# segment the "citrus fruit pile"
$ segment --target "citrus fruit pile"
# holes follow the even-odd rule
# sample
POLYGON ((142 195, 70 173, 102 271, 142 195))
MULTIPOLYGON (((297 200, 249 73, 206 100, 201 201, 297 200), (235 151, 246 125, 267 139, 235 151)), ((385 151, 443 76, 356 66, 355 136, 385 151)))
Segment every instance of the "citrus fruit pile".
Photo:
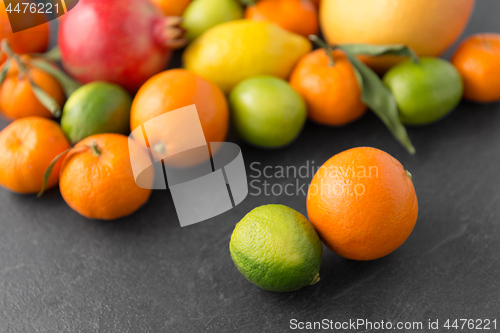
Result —
MULTIPOLYGON (((294 143, 307 120, 334 128, 352 123, 371 110, 409 153, 417 152, 404 126, 431 124, 448 115, 465 98, 479 103, 500 101, 500 34, 487 33, 471 36, 462 43, 450 62, 439 57, 462 35, 473 9, 474 0, 121 0, 80 0, 78 5, 60 18, 57 47, 48 52, 49 22, 15 34, 11 30, 5 6, 0 5, 0 63, 0 114, 13 122, 0 132, 0 186, 17 193, 41 195, 58 184, 63 198, 71 208, 87 218, 109 220, 130 215, 147 202, 151 190, 137 186, 130 160, 130 153, 149 160, 148 147, 168 150, 173 133, 180 133, 184 124, 172 121, 164 130, 140 142, 127 135, 163 114, 195 104, 206 142, 224 142, 231 124, 241 139, 256 147, 277 149, 294 143), (182 54, 182 69, 167 69, 174 50, 182 54)), ((285 206, 273 205, 256 208, 239 223, 231 240, 231 254, 236 265, 246 278, 265 289, 279 291, 291 291, 317 282, 321 255, 321 239, 330 249, 347 258, 364 261, 379 258, 397 249, 410 234, 416 221, 418 206, 410 174, 390 155, 374 148, 356 148, 336 155, 326 162, 313 179, 307 199, 309 221, 301 214, 285 206), (367 169, 375 168, 378 173, 365 175, 335 172, 352 164, 367 169)), ((154 181, 154 175, 146 173, 142 183, 145 187, 154 181)), ((194 158, 190 167, 204 159, 194 158)))

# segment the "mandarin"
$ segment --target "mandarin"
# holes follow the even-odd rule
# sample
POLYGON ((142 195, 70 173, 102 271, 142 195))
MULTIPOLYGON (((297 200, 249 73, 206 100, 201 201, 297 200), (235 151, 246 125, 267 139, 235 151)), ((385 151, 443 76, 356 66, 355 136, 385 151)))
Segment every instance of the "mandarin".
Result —
POLYGON ((347 124, 359 118, 366 112, 367 108, 362 99, 362 92, 355 74, 354 68, 344 53, 340 50, 331 51, 331 58, 324 49, 317 49, 302 58, 294 69, 290 79, 290 83, 294 89, 298 91, 306 101, 308 108, 308 118, 320 124, 339 126, 347 124))
POLYGON ((480 102, 491 102, 500 100, 500 34, 487 33, 474 35, 465 40, 460 46, 452 58, 452 63, 457 69, 463 78, 464 84, 464 97, 469 100, 480 102))
MULTIPOLYGON (((39 100, 36 96, 30 84, 30 80, 49 95, 61 108, 65 100, 64 92, 59 82, 51 75, 35 67, 29 65, 30 56, 23 55, 19 58, 25 67, 25 71, 21 70, 14 59, 9 60, 10 67, 4 80, 0 86, 0 113, 6 117, 12 119, 16 119, 33 116, 37 116, 49 118, 55 117, 39 100)), ((7 65, 7 62, 2 65, 7 65)))
POLYGON ((319 30, 318 16, 316 6, 309 0, 261 0, 255 4, 247 7, 245 13, 245 18, 255 20, 261 21, 263 20, 270 21, 291 32, 302 35, 306 37, 312 34, 317 34, 319 30))
POLYGON ((418 203, 411 176, 395 158, 380 150, 373 148, 362 147, 348 150, 333 156, 320 168, 313 178, 307 196, 307 209, 310 221, 315 227, 323 241, 331 250, 348 259, 361 260, 372 260, 388 255, 404 243, 414 228, 418 214, 418 203))
MULTIPOLYGON (((83 216, 91 219, 112 220, 127 216, 139 209, 149 198, 152 190, 142 188, 136 185, 130 159, 130 150, 134 151, 134 155, 144 160, 150 158, 140 145, 130 139, 130 147, 128 137, 118 134, 98 134, 87 138, 78 143, 66 156, 60 170, 60 189, 63 198, 70 207, 83 216)), ((144 179, 144 182, 153 184, 153 175, 149 173, 149 179, 144 179)))
POLYGON ((181 16, 186 8, 192 0, 151 0, 162 9, 166 16, 181 16))
MULTIPOLYGON (((131 114, 131 129, 132 131, 146 122, 158 116, 174 110, 195 104, 204 134, 207 142, 223 142, 227 135, 229 124, 229 113, 228 104, 225 96, 218 86, 196 74, 183 69, 172 69, 159 74, 148 80, 141 88, 136 95, 132 105, 131 114)), ((172 124, 173 127, 185 127, 187 124, 172 124)), ((184 129, 189 133, 189 128, 184 129)))
MULTIPOLYGON (((13 33, 9 19, 6 10, 4 1, 0 1, 0 40, 7 39, 9 42, 14 52, 19 54, 34 53, 42 53, 46 51, 49 44, 49 23, 38 25, 32 28, 13 33)), ((22 20, 30 20, 34 23, 40 20, 46 20, 43 18, 39 18, 44 14, 38 13, 30 15, 24 15, 22 20)), ((0 55, 0 63, 3 63, 6 59, 6 55, 0 55)), ((16 3, 12 3, 12 7, 13 9, 16 3)))
MULTIPOLYGON (((0 132, 0 185, 14 192, 25 194, 29 194, 38 193, 42 188, 44 172, 49 166, 55 157, 71 147, 62 130, 58 124, 51 120, 39 117, 27 117, 13 122, 0 132)), ((61 164, 60 160, 53 168, 54 171, 48 180, 46 188, 50 188, 56 186, 59 178, 58 174, 61 164)))

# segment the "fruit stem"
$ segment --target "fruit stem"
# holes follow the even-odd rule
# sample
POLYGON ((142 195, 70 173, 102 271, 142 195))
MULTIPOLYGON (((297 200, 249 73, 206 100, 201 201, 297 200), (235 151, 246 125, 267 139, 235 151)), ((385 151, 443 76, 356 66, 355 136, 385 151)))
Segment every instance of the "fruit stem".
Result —
POLYGON ((332 48, 322 40, 322 39, 315 35, 310 35, 308 39, 319 47, 324 49, 326 54, 329 58, 330 60, 329 65, 330 67, 334 67, 335 66, 335 62, 334 57, 332 53, 332 48))
POLYGON ((310 284, 311 285, 313 285, 319 282, 320 280, 320 278, 319 271, 315 276, 310 284))
POLYGON ((159 20, 153 25, 153 36, 157 43, 162 46, 166 48, 173 49, 178 49, 183 47, 188 41, 183 37, 186 31, 180 26, 183 20, 183 17, 170 16, 159 20))
POLYGON ((256 4, 256 0, 240 0, 240 3, 245 6, 254 6, 256 4))
POLYGON ((493 50, 492 49, 492 45, 491 42, 485 40, 481 42, 484 47, 489 51, 493 50))
POLYGON ((166 145, 161 141, 154 145, 153 150, 160 154, 166 154, 166 145))
POLYGON ((412 174, 407 170, 406 169, 406 174, 409 179, 412 180, 412 174))
POLYGON ((2 53, 6 54, 7 58, 7 62, 10 58, 15 60, 19 68, 19 70, 21 74, 26 73, 27 69, 23 63, 17 55, 13 52, 7 39, 3 39, 1 42, 1 46, 0 49, 2 53))
POLYGON ((94 156, 100 156, 102 154, 102 150, 98 147, 97 142, 96 144, 95 140, 91 146, 92 151, 94 156))

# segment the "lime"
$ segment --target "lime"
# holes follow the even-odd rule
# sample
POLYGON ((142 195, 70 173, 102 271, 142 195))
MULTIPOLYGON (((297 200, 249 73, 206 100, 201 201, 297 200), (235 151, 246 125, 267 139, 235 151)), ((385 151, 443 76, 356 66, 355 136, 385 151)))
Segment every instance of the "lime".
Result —
POLYGON ((461 99, 463 94, 463 83, 459 73, 452 64, 445 60, 431 57, 423 57, 418 65, 410 60, 400 63, 388 71, 382 80, 392 92, 398 104, 400 112, 400 118, 403 123, 409 125, 420 125, 434 122, 442 118, 450 112, 457 106, 461 99))
POLYGON ((95 134, 110 133, 114 133, 127 134, 130 130, 130 112, 132 101, 131 96, 121 87, 114 84, 103 82, 94 82, 82 86, 71 95, 64 106, 61 122, 62 129, 68 137, 72 143, 76 143, 87 137, 95 134))
POLYGON ((225 22, 226 22, 243 18, 243 10, 241 5, 235 0, 195 0, 189 4, 184 13, 182 27, 186 29, 186 39, 191 42, 206 31, 215 26, 225 22))
POLYGON ((319 281, 319 272, 322 254, 322 244, 314 228, 304 216, 291 208, 281 205, 266 205, 255 208, 244 217, 236 226, 231 237, 230 246, 231 257, 237 268, 249 281, 262 288, 270 291, 285 292, 297 290, 305 286, 312 285, 319 281))
POLYGON ((229 101, 235 127, 242 138, 252 144, 267 148, 274 148, 283 146, 293 141, 300 133, 307 117, 307 108, 303 99, 285 80, 270 76, 258 76, 246 80, 237 85, 230 94, 229 101))

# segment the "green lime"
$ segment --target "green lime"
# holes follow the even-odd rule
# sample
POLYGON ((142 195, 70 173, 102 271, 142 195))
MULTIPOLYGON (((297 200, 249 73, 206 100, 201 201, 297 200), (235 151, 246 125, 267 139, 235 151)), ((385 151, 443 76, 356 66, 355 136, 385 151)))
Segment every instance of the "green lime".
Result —
POLYGON ((78 142, 87 137, 95 134, 108 133, 114 133, 127 134, 130 130, 130 112, 132 101, 131 96, 121 87, 114 84, 103 82, 94 82, 85 85, 76 90, 69 98, 64 107, 61 119, 61 125, 63 130, 73 144, 78 142))
POLYGON ((271 76, 257 76, 240 82, 229 95, 229 101, 231 108, 233 120, 236 129, 242 138, 252 144, 267 148, 274 148, 286 145, 293 141, 300 133, 307 118, 307 109, 303 98, 284 80, 271 76))
POLYGON ((192 41, 211 28, 222 23, 243 18, 243 7, 235 0, 195 0, 190 3, 184 12, 182 27, 186 29, 186 34, 185 36, 190 43, 192 41))
POLYGON ((288 207, 281 205, 266 205, 255 208, 244 217, 236 226, 231 237, 230 246, 231 256, 237 268, 249 281, 262 288, 270 291, 285 292, 297 290, 305 286, 312 285, 319 281, 319 272, 322 254, 322 245, 318 235, 312 225, 303 215, 288 207))
POLYGON ((383 81, 387 87, 391 90, 398 104, 400 113, 400 118, 403 123, 409 125, 419 125, 432 123, 444 117, 456 107, 462 98, 463 92, 463 83, 459 73, 452 64, 445 60, 431 57, 423 57, 418 65, 410 60, 405 61, 390 69, 384 76, 383 81))

